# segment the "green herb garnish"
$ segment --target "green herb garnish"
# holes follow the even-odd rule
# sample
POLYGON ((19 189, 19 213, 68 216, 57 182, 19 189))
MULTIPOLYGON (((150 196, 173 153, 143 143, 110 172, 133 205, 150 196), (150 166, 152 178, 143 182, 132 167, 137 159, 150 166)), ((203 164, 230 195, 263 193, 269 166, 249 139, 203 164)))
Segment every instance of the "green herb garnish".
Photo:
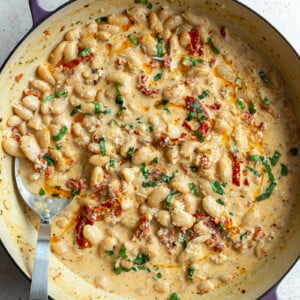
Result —
POLYGON ((272 101, 265 97, 263 101, 264 104, 269 106, 270 105, 272 104, 272 101))
POLYGON ((55 161, 53 157, 48 153, 45 153, 42 157, 47 163, 48 166, 53 165, 55 165, 55 161))
POLYGON ((83 50, 77 55, 80 57, 86 57, 90 55, 91 53, 91 49, 85 46, 83 50))
POLYGON ((72 112, 71 110, 70 116, 73 116, 78 113, 78 112, 81 108, 81 105, 80 105, 73 107, 72 112))
POLYGON ((273 86, 273 84, 271 80, 265 73, 266 72, 260 71, 259 74, 260 78, 269 86, 273 86))
POLYGON ((40 197, 41 196, 45 195, 45 192, 43 188, 40 188, 39 193, 40 197))
POLYGON ((150 259, 148 255, 142 254, 137 254, 136 258, 132 261, 136 264, 139 265, 143 265, 150 261, 150 259))
POLYGON ((156 157, 151 161, 154 163, 158 163, 159 159, 160 158, 156 157))
POLYGON ((168 113, 168 114, 172 114, 171 113, 168 107, 163 107, 162 109, 168 113))
POLYGON ((135 148, 133 147, 129 147, 127 154, 127 158, 129 162, 130 161, 131 162, 133 154, 134 154, 135 148))
POLYGON ((82 192, 78 189, 73 188, 71 191, 71 195, 73 196, 80 195, 80 192, 82 192))
POLYGON ((289 150, 290 152, 293 156, 297 156, 298 154, 298 148, 294 148, 296 147, 292 148, 289 150))
POLYGON ((94 103, 95 109, 95 114, 100 114, 102 112, 101 105, 100 103, 96 101, 92 101, 93 105, 94 103))
POLYGON ((264 161, 264 157, 260 155, 251 155, 246 158, 250 161, 264 161))
POLYGON ((275 151, 273 155, 270 159, 270 162, 272 166, 275 166, 277 163, 281 155, 280 152, 276 151, 275 151))
POLYGON ((154 81, 157 81, 161 79, 163 73, 157 73, 154 77, 154 81))
POLYGON ((213 190, 217 193, 221 195, 224 195, 225 193, 220 183, 216 181, 212 181, 211 179, 210 184, 213 190))
POLYGON ((166 207, 169 208, 170 208, 171 201, 173 196, 174 195, 179 192, 175 191, 171 191, 168 195, 166 199, 166 207))
POLYGON ((147 8, 152 9, 153 6, 152 3, 147 0, 135 0, 135 3, 138 3, 145 4, 147 8))
POLYGON ((192 267, 189 267, 187 271, 188 275, 188 280, 193 281, 193 277, 195 272, 195 268, 191 266, 192 267))
POLYGON ((58 144, 53 148, 56 150, 61 150, 62 146, 63 145, 58 144))
MULTIPOLYGON (((201 100, 208 96, 209 94, 209 90, 206 90, 204 91, 199 95, 198 96, 199 99, 201 100)), ((199 105, 197 102, 196 103, 199 105)), ((194 104, 195 106, 195 103, 194 104)))
POLYGON ((153 181, 146 181, 148 182, 145 181, 143 182, 142 183, 142 187, 146 188, 149 187, 154 187, 158 185, 153 181))
POLYGON ((211 48, 212 51, 216 54, 220 54, 220 50, 217 48, 216 47, 213 43, 210 37, 207 39, 207 42, 211 48))
POLYGON ((170 297, 170 300, 180 300, 180 299, 176 293, 172 293, 170 297))
POLYGON ((114 251, 110 250, 105 250, 104 252, 108 254, 110 256, 114 255, 114 251))
POLYGON ((281 175, 283 176, 287 176, 288 174, 288 169, 286 165, 281 163, 281 175))
POLYGON ((267 187, 266 192, 262 194, 256 198, 256 202, 257 200, 258 202, 266 199, 270 197, 272 192, 274 189, 276 185, 276 183, 275 182, 271 182, 269 186, 267 187))
POLYGON ((126 254, 126 250, 127 250, 124 244, 123 245, 122 243, 121 248, 119 251, 119 255, 123 258, 127 258, 129 256, 126 254))
POLYGON ((186 119, 188 121, 194 120, 193 119, 198 115, 196 113, 191 111, 191 113, 190 111, 186 119))
POLYGON ((53 136, 53 140, 57 141, 63 138, 63 137, 66 133, 68 129, 68 128, 67 126, 63 126, 60 130, 59 134, 55 136, 53 136))
POLYGON ((194 66, 195 66, 199 63, 203 64, 204 62, 203 60, 199 58, 200 59, 196 59, 192 57, 184 56, 186 57, 182 57, 185 59, 191 61, 194 66))
POLYGON ((95 21, 98 22, 104 22, 108 21, 108 17, 107 16, 103 16, 103 17, 96 18, 95 21))
POLYGON ((194 133, 199 139, 201 142, 204 142, 204 136, 198 131, 200 130, 195 130, 194 133))
POLYGON ((107 155, 106 154, 105 138, 103 137, 101 137, 99 141, 100 151, 101 151, 101 155, 103 156, 107 155))
POLYGON ((109 161, 109 167, 111 168, 115 168, 115 160, 111 159, 109 161))
POLYGON ((221 233, 225 231, 226 230, 223 223, 221 221, 219 224, 219 229, 221 233))
POLYGON ((223 200, 219 198, 219 199, 216 200, 217 203, 221 205, 225 205, 224 201, 223 200))
POLYGON ((254 107, 254 102, 250 101, 249 104, 249 113, 251 114, 255 114, 256 112, 255 105, 254 107))
POLYGON ((138 45, 138 43, 134 36, 131 34, 130 34, 127 36, 130 41, 136 46, 138 45))
POLYGON ((258 177, 261 177, 261 173, 254 169, 248 166, 246 166, 246 169, 251 172, 258 177))
POLYGON ((242 110, 246 109, 246 105, 244 103, 242 99, 238 98, 237 97, 236 102, 238 105, 242 110))
POLYGON ((197 185, 193 183, 189 183, 189 185, 188 185, 190 190, 193 191, 193 192, 196 197, 200 197, 199 191, 197 185))
POLYGON ((158 35, 157 33, 156 38, 158 42, 156 45, 157 51, 157 57, 160 58, 158 57, 163 57, 164 54, 163 49, 163 39, 159 33, 158 35))
POLYGON ((145 163, 142 163, 141 167, 140 169, 145 179, 149 178, 148 177, 151 173, 147 168, 145 163))
POLYGON ((240 235, 240 240, 242 240, 250 233, 248 231, 244 232, 244 233, 240 235))

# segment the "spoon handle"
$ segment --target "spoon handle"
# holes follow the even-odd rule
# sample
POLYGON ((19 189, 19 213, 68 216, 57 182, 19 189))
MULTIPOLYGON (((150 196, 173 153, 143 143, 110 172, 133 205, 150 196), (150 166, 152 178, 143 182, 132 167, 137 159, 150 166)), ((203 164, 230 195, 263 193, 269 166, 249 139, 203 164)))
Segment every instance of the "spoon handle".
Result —
POLYGON ((51 225, 49 222, 45 222, 41 221, 40 226, 36 248, 34 264, 30 293, 30 300, 48 300, 48 268, 49 264, 50 244, 51 225))

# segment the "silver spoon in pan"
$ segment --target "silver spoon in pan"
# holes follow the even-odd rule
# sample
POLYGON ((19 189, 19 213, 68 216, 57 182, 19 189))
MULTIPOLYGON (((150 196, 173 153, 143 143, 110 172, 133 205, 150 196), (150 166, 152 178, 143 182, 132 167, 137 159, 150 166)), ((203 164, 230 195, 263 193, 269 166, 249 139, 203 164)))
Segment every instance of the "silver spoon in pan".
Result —
POLYGON ((51 223, 53 217, 55 216, 67 207, 73 199, 61 198, 51 198, 47 195, 39 196, 40 195, 35 195, 29 192, 23 182, 19 172, 20 167, 18 158, 15 158, 14 165, 14 174, 17 187, 22 197, 26 203, 40 218, 40 225, 36 247, 30 294, 30 300, 48 300, 48 273, 50 249, 51 223))

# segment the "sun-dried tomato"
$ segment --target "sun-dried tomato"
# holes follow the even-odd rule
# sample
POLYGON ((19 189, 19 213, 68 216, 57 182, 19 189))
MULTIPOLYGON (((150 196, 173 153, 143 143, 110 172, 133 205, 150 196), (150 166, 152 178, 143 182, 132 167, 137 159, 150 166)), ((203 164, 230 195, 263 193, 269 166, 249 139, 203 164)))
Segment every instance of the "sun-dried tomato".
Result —
POLYGON ((191 40, 190 48, 190 52, 193 54, 199 55, 203 54, 202 47, 204 46, 201 43, 201 39, 199 30, 194 28, 189 32, 191 40))

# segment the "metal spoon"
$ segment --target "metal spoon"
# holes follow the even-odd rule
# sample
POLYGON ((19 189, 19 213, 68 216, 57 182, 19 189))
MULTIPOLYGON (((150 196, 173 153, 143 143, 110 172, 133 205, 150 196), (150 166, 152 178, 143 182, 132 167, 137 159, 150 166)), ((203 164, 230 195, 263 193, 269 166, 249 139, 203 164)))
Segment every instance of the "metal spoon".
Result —
POLYGON ((19 159, 15 158, 14 170, 16 183, 21 196, 30 208, 40 216, 40 226, 35 254, 34 265, 30 293, 30 300, 48 300, 48 273, 50 249, 51 221, 53 217, 59 213, 68 206, 73 199, 57 198, 53 199, 46 195, 42 196, 35 195, 29 192, 23 182, 19 172, 19 159))

